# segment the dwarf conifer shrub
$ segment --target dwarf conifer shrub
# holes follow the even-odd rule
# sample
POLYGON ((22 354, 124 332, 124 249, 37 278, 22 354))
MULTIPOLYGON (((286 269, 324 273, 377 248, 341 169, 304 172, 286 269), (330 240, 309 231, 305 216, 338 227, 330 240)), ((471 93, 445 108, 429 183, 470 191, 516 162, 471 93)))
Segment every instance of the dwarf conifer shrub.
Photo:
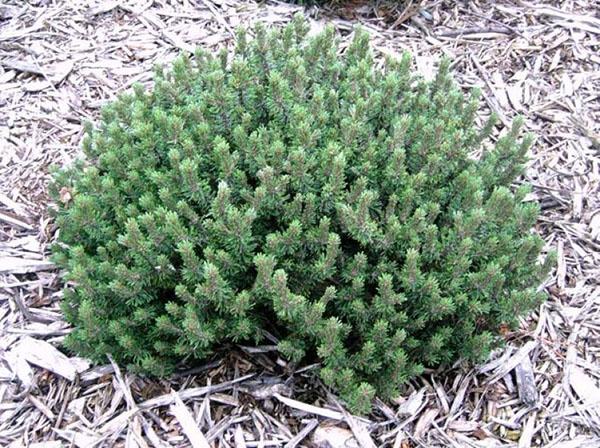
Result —
POLYGON ((333 28, 308 39, 306 23, 298 17, 285 29, 268 32, 258 25, 251 41, 240 31, 233 56, 214 57, 202 51, 178 59, 169 72, 158 70, 152 91, 138 86, 104 109, 98 127, 89 126, 83 147, 87 158, 59 172, 52 189, 57 196, 56 222, 61 231, 53 249, 70 282, 63 301, 65 315, 75 328, 65 341, 72 350, 100 361, 108 353, 131 368, 156 375, 167 375, 179 362, 205 358, 226 343, 262 341, 266 330, 279 338, 279 350, 292 361, 314 356, 322 361, 321 376, 358 411, 368 410, 375 392, 386 398, 422 369, 463 358, 476 360, 486 356, 500 327, 516 325, 516 319, 542 299, 535 289, 543 270, 537 261, 543 241, 530 231, 539 210, 535 204, 522 202, 527 188, 510 189, 521 170, 531 138, 519 138, 519 120, 493 144, 488 140, 495 123, 493 116, 482 128, 474 125, 479 103, 477 91, 466 98, 451 80, 448 61, 443 61, 437 77, 429 83, 412 73, 410 57, 386 60, 382 69, 374 61, 366 34, 358 30, 350 46, 341 52, 333 28))

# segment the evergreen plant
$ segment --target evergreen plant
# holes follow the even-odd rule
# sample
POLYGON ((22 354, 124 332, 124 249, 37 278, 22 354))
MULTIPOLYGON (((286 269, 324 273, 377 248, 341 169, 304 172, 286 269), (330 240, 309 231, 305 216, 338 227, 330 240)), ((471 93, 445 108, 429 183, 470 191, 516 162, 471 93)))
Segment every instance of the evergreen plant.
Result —
POLYGON ((233 55, 223 51, 217 57, 201 50, 178 58, 168 72, 158 67, 151 91, 139 85, 103 109, 98 127, 87 126, 83 147, 86 157, 55 175, 56 223, 60 231, 54 249, 56 262, 65 270, 68 284, 62 303, 67 320, 75 326, 65 341, 71 350, 101 362, 107 352, 133 370, 163 376, 181 363, 204 359, 226 343, 260 342, 267 331, 279 338, 279 351, 293 362, 316 356, 322 362, 321 375, 358 413, 369 410, 374 395, 393 397, 404 382, 430 367, 463 359, 482 360, 498 342, 498 329, 517 325, 517 318, 543 300, 536 288, 545 269, 538 261, 543 240, 531 231, 538 214, 538 204, 523 201, 529 188, 510 186, 523 169, 531 136, 520 137, 521 119, 493 143, 488 139, 497 121, 493 115, 481 128, 475 125, 480 100, 477 90, 465 97, 449 75, 449 61, 444 59, 433 82, 413 74, 410 56, 386 60, 382 68, 374 59, 367 34, 357 29, 350 45, 342 51, 333 27, 309 39, 307 23, 298 15, 288 27, 270 31, 257 24, 252 40, 240 30, 233 55))

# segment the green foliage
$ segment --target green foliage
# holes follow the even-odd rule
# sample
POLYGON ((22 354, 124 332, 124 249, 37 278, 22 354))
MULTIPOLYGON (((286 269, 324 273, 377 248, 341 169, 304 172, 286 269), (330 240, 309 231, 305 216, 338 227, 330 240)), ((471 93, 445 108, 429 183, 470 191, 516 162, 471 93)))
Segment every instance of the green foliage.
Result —
POLYGON ((449 61, 443 61, 435 81, 427 82, 412 74, 409 56, 387 61, 383 70, 376 67, 365 32, 358 31, 351 45, 341 55, 333 28, 307 39, 307 24, 298 16, 286 29, 268 32, 259 25, 251 42, 240 32, 234 54, 214 57, 202 51, 178 58, 169 74, 158 69, 152 91, 137 87, 104 109, 98 128, 88 126, 84 149, 87 159, 57 173, 53 192, 69 191, 73 200, 57 201, 56 221, 60 231, 54 257, 71 282, 63 301, 64 312, 75 328, 66 343, 74 351, 101 361, 107 353, 135 370, 157 375, 168 374, 179 362, 205 358, 225 343, 261 341, 265 330, 278 336, 280 352, 294 361, 317 355, 322 361, 321 377, 359 411, 367 411, 375 392, 386 398, 398 393, 398 387, 423 369, 462 358, 481 360, 497 342, 495 335, 501 325, 511 326, 542 299, 535 289, 544 270, 537 262, 543 240, 531 232, 539 208, 523 201, 527 188, 510 189, 511 183, 522 170, 531 137, 519 138, 520 120, 493 145, 487 140, 495 123, 493 116, 481 130, 474 123, 480 99, 476 90, 466 99, 449 76, 449 61))

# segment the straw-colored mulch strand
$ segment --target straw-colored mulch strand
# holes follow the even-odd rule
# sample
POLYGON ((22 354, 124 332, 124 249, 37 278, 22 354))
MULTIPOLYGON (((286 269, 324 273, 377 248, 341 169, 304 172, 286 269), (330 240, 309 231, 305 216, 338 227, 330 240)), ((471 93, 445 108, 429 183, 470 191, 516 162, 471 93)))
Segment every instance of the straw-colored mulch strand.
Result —
POLYGON ((67 164, 78 154, 84 120, 96 120, 100 107, 136 82, 150 84, 154 63, 167 63, 180 52, 199 46, 213 50, 233 43, 233 29, 259 21, 279 26, 303 8, 276 1, 196 0, 116 1, 86 0, 14 0, 0 5, 0 447, 217 447, 408 447, 427 446, 476 447, 600 447, 600 22, 597 2, 587 1, 411 1, 375 8, 353 1, 337 13, 316 6, 306 10, 316 30, 331 21, 347 40, 355 22, 360 21, 371 34, 379 56, 410 50, 420 73, 430 77, 442 54, 452 57, 457 81, 466 88, 479 85, 485 94, 482 116, 493 110, 508 124, 517 114, 525 115, 527 128, 537 136, 525 180, 535 186, 529 199, 541 202, 543 212, 536 228, 558 255, 557 265, 543 286, 550 299, 523 322, 520 331, 504 335, 507 345, 478 367, 460 364, 446 371, 429 371, 408 385, 404 394, 392 402, 376 402, 372 415, 353 417, 317 379, 317 366, 296 367, 282 360, 272 347, 232 347, 202 366, 167 380, 155 381, 130 374, 107 358, 107 365, 91 367, 88 361, 61 353, 61 340, 70 331, 60 312, 61 280, 48 257, 48 246, 56 232, 46 211, 49 166, 67 164))

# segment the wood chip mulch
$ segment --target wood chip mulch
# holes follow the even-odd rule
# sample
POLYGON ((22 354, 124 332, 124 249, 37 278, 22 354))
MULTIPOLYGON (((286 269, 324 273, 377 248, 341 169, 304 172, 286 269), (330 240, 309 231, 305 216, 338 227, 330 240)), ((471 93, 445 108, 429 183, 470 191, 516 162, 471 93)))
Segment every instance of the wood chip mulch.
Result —
POLYGON ((0 4, 0 446, 15 447, 327 447, 550 447, 559 448, 600 447, 600 7, 594 0, 537 1, 407 1, 392 8, 358 5, 341 13, 314 6, 306 10, 316 30, 331 22, 347 40, 356 21, 366 27, 379 54, 413 53, 416 70, 429 77, 443 54, 451 56, 457 80, 463 87, 481 86, 485 101, 482 116, 494 109, 506 124, 520 113, 526 117, 526 127, 537 136, 525 180, 535 186, 530 199, 541 202, 543 210, 536 229, 558 254, 558 264, 542 286, 550 299, 523 321, 519 331, 505 335, 506 347, 494 353, 487 363, 475 367, 460 363, 445 371, 429 371, 408 384, 404 394, 391 402, 376 402, 373 413, 365 417, 350 416, 336 397, 319 382, 315 366, 291 366, 270 347, 233 347, 201 366, 163 381, 153 381, 124 372, 110 360, 101 367, 61 352, 61 341, 70 330, 59 310, 62 287, 59 274, 48 260, 48 245, 56 233, 47 214, 49 166, 69 163, 78 155, 83 121, 96 119, 101 106, 136 82, 151 83, 152 65, 168 63, 180 52, 199 46, 214 50, 233 43, 233 30, 260 20, 276 26, 286 23, 302 7, 275 1, 195 0, 13 0, 0 4))

